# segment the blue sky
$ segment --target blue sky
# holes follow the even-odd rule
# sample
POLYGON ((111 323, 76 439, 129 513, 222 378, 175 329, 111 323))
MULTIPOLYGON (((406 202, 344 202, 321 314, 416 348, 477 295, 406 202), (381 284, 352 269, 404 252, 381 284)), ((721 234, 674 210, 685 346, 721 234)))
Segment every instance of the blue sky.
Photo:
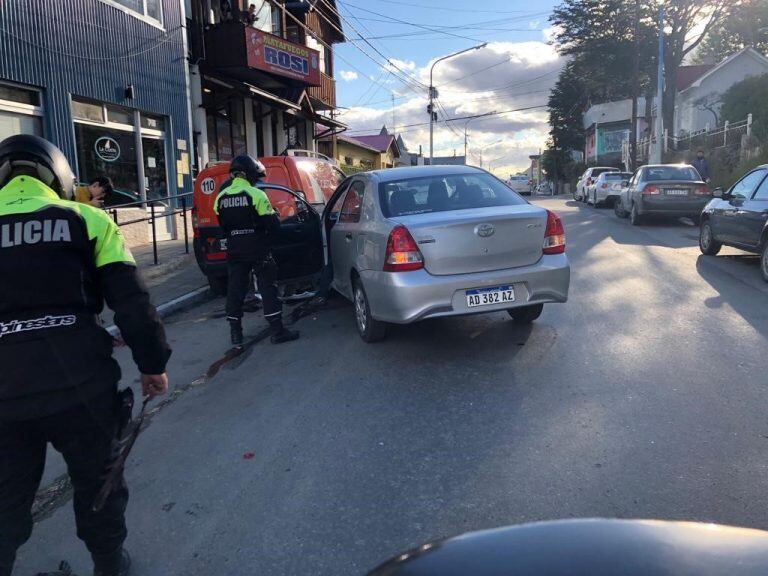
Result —
MULTIPOLYGON (((546 141, 546 109, 534 107, 546 104, 548 93, 563 62, 547 43, 550 14, 555 1, 489 0, 477 4, 453 0, 336 0, 347 36, 357 41, 337 45, 335 65, 340 120, 348 124, 352 135, 368 131, 375 132, 385 123, 392 127, 392 92, 395 96, 395 123, 411 151, 428 148, 428 126, 411 126, 429 121, 425 108, 430 65, 436 58, 485 42, 489 47, 437 64, 434 85, 440 90, 440 119, 524 108, 530 109, 467 122, 470 162, 478 165, 481 153, 485 164, 493 160, 492 170, 501 175, 524 168, 530 154, 536 152, 546 141), (358 33, 370 39, 372 46, 360 40, 358 33)), ((435 154, 463 154, 465 121, 438 124, 435 141, 435 154)))

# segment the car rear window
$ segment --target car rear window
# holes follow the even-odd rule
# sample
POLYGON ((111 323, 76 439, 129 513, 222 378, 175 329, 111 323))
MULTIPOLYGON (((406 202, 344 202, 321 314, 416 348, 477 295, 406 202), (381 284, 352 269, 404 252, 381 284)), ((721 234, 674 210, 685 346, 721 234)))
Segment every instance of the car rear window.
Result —
POLYGON ((501 206, 521 205, 526 203, 518 194, 491 175, 482 173, 439 175, 385 182, 379 185, 381 207, 386 217, 393 217, 427 213, 501 206))
POLYGON ((694 168, 686 166, 659 166, 657 167, 650 167, 645 169, 645 181, 679 180, 698 181, 702 178, 694 168))
POLYGON ((632 173, 624 173, 614 172, 604 174, 604 180, 616 181, 627 180, 632 177, 632 173))
POLYGON ((616 171, 615 169, 607 168, 593 168, 592 171, 591 175, 592 177, 596 177, 603 173, 616 171))

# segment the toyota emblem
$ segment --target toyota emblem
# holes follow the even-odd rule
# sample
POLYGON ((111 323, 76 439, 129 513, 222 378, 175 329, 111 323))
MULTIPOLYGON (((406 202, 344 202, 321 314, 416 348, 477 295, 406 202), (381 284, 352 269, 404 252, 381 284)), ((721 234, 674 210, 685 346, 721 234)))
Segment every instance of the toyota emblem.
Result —
POLYGON ((492 236, 495 232, 495 228, 492 224, 488 223, 478 225, 475 229, 475 233, 480 237, 486 238, 492 236))

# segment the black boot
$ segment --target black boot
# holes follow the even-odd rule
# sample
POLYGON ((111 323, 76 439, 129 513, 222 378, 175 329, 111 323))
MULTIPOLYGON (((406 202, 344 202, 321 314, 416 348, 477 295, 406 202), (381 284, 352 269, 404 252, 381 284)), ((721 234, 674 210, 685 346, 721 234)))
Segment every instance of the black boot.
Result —
POLYGON ((243 332, 241 319, 235 318, 227 318, 230 325, 231 342, 233 346, 237 347, 241 347, 243 344, 243 332))
POLYGON ((103 556, 92 555, 94 566, 94 576, 128 576, 130 572, 131 562, 130 556, 127 551, 121 547, 117 552, 103 556))
POLYGON ((279 344, 297 340, 300 336, 300 332, 289 330, 283 326, 282 320, 278 320, 270 323, 272 332, 271 341, 274 344, 279 344))

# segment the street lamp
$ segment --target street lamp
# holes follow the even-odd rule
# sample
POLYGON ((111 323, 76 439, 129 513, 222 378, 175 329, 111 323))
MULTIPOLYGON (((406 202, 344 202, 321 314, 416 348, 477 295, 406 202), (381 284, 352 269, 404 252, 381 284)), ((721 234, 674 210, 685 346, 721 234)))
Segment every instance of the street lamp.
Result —
POLYGON ((506 156, 499 157, 492 160, 488 162, 488 171, 492 173, 492 164, 501 160, 504 160, 508 157, 505 155, 506 156))
POLYGON ((464 124, 464 151, 465 163, 467 162, 468 156, 468 138, 467 127, 469 123, 473 120, 484 117, 490 115, 496 114, 496 110, 483 115, 468 119, 464 124))
POLYGON ((429 98, 428 112, 430 116, 430 165, 432 164, 433 156, 433 140, 434 110, 434 100, 437 96, 437 92, 433 84, 433 72, 436 65, 440 62, 468 52, 481 49, 487 46, 487 42, 482 44, 453 53, 437 59, 432 65, 430 69, 429 98))
POLYGON ((483 160, 483 151, 488 148, 494 145, 504 141, 504 140, 505 139, 501 138, 477 149, 478 150, 479 150, 480 168, 482 168, 483 160))

